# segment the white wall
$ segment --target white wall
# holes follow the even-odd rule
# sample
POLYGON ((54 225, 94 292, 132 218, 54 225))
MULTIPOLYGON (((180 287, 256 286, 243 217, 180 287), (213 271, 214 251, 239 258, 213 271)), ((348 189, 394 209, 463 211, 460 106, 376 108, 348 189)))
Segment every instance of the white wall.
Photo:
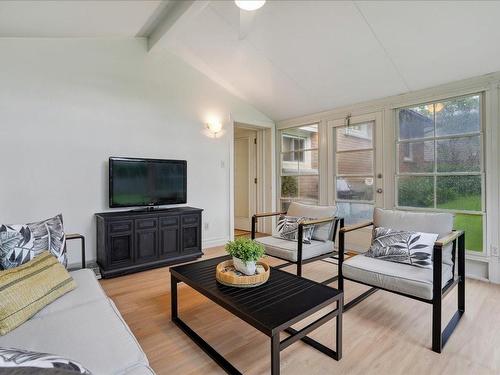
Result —
MULTIPOLYGON (((272 121, 252 107, 233 96, 176 57, 165 52, 147 53, 144 39, 0 39, 0 157, 2 161, 0 191, 0 223, 22 223, 46 218, 61 212, 64 216, 66 231, 83 233, 88 240, 87 257, 95 259, 95 228, 94 213, 108 210, 107 159, 111 156, 126 156, 183 159, 188 160, 188 204, 205 209, 203 216, 210 228, 203 233, 204 246, 222 243, 229 237, 229 183, 230 130, 216 139, 207 136, 204 125, 209 117, 217 117, 224 121, 226 129, 233 120, 272 127, 272 121)), ((78 262, 78 246, 72 244, 70 262, 78 262)))

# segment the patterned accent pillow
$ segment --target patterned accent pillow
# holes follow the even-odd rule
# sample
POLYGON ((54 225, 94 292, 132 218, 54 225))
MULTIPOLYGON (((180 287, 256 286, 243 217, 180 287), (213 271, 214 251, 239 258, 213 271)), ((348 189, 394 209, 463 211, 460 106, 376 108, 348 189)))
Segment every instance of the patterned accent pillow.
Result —
POLYGON ((44 251, 49 250, 66 268, 67 264, 67 258, 65 242, 65 234, 63 228, 63 222, 62 215, 60 214, 49 219, 37 222, 20 225, 0 225, 0 266, 4 269, 8 269, 19 266, 28 262, 44 251))
MULTIPOLYGON (((281 215, 280 216, 277 223, 277 237, 292 241, 297 241, 298 231, 299 222, 307 218, 301 217, 296 217, 281 215)), ((305 244, 310 244, 311 240, 314 230, 314 226, 312 225, 304 228, 302 242, 305 244)))
POLYGON ((439 234, 405 231, 401 231, 380 227, 374 229, 374 234, 371 247, 365 255, 369 257, 377 258, 383 260, 407 264, 418 267, 432 269, 432 255, 434 244, 439 234))
POLYGON ((29 367, 48 369, 56 369, 65 370, 65 373, 72 374, 80 374, 91 375, 90 371, 83 367, 80 363, 55 355, 19 349, 9 348, 0 348, 0 368, 29 367))

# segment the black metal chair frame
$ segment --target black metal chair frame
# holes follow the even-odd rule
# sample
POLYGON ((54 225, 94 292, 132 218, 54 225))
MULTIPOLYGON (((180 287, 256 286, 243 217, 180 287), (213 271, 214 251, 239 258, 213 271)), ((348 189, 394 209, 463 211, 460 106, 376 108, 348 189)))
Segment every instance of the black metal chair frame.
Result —
MULTIPOLYGON (((302 259, 303 249, 303 243, 302 241, 304 228, 312 225, 325 224, 323 223, 333 222, 334 227, 332 233, 332 242, 335 243, 336 234, 340 223, 341 228, 343 225, 343 219, 336 217, 306 220, 299 223, 297 237, 298 237, 297 244, 297 261, 290 261, 289 259, 267 254, 268 256, 282 260, 286 262, 277 266, 272 267, 280 269, 295 264, 297 268, 296 272, 297 276, 302 276, 302 266, 309 263, 328 258, 336 257, 336 252, 333 248, 331 252, 307 259, 302 259)), ((252 216, 251 239, 256 239, 256 227, 258 219, 261 218, 281 215, 285 215, 287 212, 273 212, 269 213, 257 213, 252 216)), ((338 280, 338 275, 323 281, 321 283, 326 285, 338 280)))
POLYGON ((66 234, 65 238, 67 242, 69 240, 73 240, 77 239, 81 240, 81 257, 82 269, 85 269, 86 267, 85 248, 85 238, 83 235, 76 233, 72 234, 66 234))
POLYGON ((342 271, 342 265, 344 261, 345 238, 345 234, 352 231, 373 225, 372 222, 352 226, 341 227, 339 233, 339 251, 338 286, 339 290, 344 291, 344 280, 347 280, 373 287, 370 289, 344 305, 344 313, 378 290, 383 290, 433 305, 432 314, 432 350, 437 353, 440 353, 453 332, 465 311, 465 233, 462 231, 454 231, 449 235, 435 242, 433 250, 433 298, 430 300, 417 297, 407 294, 373 286, 359 281, 344 277, 342 271), (441 331, 442 315, 442 301, 451 290, 458 285, 458 308, 448 323, 443 331, 441 331), (452 256, 453 268, 452 266, 453 278, 442 288, 442 252, 444 247, 453 242, 452 252, 452 256), (455 263, 458 267, 456 276, 455 274, 455 263), (458 249, 458 262, 457 259, 457 247, 458 249))

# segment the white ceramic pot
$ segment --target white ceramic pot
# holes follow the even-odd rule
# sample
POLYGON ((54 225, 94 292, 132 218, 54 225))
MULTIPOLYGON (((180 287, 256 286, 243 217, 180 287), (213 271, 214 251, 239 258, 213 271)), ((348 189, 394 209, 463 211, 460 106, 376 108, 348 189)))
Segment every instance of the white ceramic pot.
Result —
POLYGON ((245 262, 239 258, 233 257, 233 263, 235 268, 239 271, 246 275, 250 276, 255 274, 256 270, 256 262, 254 261, 245 262))

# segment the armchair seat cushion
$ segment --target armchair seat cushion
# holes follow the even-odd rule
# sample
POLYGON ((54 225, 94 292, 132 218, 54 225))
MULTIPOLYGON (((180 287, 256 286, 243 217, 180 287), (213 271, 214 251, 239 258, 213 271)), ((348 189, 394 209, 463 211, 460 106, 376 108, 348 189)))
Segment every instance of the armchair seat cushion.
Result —
MULTIPOLYGON (((281 238, 278 238, 271 236, 254 239, 256 241, 264 246, 267 255, 273 256, 295 262, 297 261, 297 249, 298 243, 295 241, 286 240, 281 238)), ((334 251, 334 246, 332 241, 321 241, 311 240, 311 244, 302 244, 302 259, 305 260, 334 251)))
MULTIPOLYGON (((361 255, 357 255, 346 260, 343 264, 342 271, 344 277, 376 287, 378 287, 392 291, 406 294, 428 300, 432 300, 433 296, 433 270, 426 268, 420 268, 405 264, 386 261, 361 255)), ((444 287, 452 277, 452 266, 443 263, 442 278, 442 287, 444 287)))

